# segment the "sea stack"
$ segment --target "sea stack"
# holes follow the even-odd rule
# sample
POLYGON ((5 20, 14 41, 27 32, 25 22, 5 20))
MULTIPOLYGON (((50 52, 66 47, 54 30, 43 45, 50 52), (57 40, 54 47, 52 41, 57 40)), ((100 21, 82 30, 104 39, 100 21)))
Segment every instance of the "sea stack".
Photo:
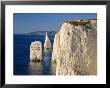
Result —
POLYGON ((30 61, 35 61, 33 62, 40 61, 42 60, 42 43, 39 41, 35 41, 31 43, 30 48, 30 61))
POLYGON ((45 39, 44 48, 49 49, 51 48, 51 43, 49 38, 47 32, 46 33, 45 39))
POLYGON ((56 32, 55 35, 53 46, 52 58, 52 62, 56 62, 57 57, 58 59, 58 54, 60 46, 60 37, 59 32, 56 32))
POLYGON ((52 56, 53 59, 56 59, 57 64, 56 69, 56 75, 96 75, 97 73, 97 33, 96 26, 97 20, 93 19, 94 20, 84 20, 78 21, 80 20, 72 21, 65 21, 60 30, 55 36, 53 49, 52 56), (56 37, 57 35, 57 39, 56 37))
POLYGON ((45 56, 49 56, 50 55, 52 50, 51 45, 50 39, 49 38, 47 32, 46 33, 44 46, 44 54, 45 56))

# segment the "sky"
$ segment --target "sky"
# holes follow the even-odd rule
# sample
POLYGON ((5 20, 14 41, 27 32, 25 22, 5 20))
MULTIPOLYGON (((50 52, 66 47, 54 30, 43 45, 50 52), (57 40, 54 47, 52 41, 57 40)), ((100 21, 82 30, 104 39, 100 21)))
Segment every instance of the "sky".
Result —
POLYGON ((14 13, 13 18, 13 26, 14 30, 13 28, 15 34, 24 34, 32 32, 41 31, 58 31, 61 27, 64 21, 67 20, 71 20, 86 19, 97 19, 97 14, 95 13, 14 13))

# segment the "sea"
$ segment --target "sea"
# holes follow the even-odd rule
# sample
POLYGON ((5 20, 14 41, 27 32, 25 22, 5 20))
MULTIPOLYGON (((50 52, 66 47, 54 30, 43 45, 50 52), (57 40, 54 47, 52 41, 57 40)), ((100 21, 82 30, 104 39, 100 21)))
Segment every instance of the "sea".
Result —
MULTIPOLYGON (((14 34, 14 49, 13 47, 14 51, 13 53, 14 57, 13 66, 14 66, 13 69, 13 75, 55 75, 56 71, 56 65, 55 61, 54 63, 51 62, 52 56, 52 52, 49 52, 49 54, 45 56, 44 53, 44 49, 45 35, 37 35, 21 34, 14 34), (41 41, 42 45, 42 61, 40 62, 30 62, 30 48, 31 42, 33 42, 34 41, 41 41)), ((50 39, 52 45, 53 45, 54 37, 54 35, 49 35, 49 39, 50 39)))

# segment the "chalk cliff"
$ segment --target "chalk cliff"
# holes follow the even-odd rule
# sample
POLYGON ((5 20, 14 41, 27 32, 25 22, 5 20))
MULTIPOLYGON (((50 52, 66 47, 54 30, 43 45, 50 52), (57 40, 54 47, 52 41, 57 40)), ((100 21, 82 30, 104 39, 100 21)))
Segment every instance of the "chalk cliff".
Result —
POLYGON ((57 64, 56 71, 56 75, 96 75, 97 73, 97 29, 97 22, 94 18, 93 20, 87 20, 69 21, 65 21, 61 28, 61 30, 57 33, 55 35, 54 43, 53 45, 52 60, 56 60, 57 64))
POLYGON ((35 41, 31 43, 30 48, 30 61, 36 61, 34 62, 38 61, 41 61, 42 59, 42 43, 39 41, 35 41))

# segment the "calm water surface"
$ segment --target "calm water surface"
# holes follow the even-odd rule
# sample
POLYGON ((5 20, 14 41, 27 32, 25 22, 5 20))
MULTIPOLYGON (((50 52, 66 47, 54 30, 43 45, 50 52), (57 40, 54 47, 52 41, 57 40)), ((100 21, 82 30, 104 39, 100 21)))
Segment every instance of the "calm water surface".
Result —
MULTIPOLYGON (((45 39, 45 35, 28 35, 18 34, 14 34, 14 68, 13 66, 14 70, 13 68, 14 72, 14 75, 55 75, 56 67, 56 63, 51 63, 52 55, 52 54, 50 51, 49 53, 46 57, 44 54, 44 47, 43 47, 45 39), (43 52, 41 53, 43 53, 42 58, 42 62, 30 62, 30 57, 29 59, 30 52, 30 50, 29 52, 31 42, 33 42, 34 41, 41 41, 42 43, 43 52)), ((54 35, 50 35, 49 37, 52 44, 53 46, 54 35)))

